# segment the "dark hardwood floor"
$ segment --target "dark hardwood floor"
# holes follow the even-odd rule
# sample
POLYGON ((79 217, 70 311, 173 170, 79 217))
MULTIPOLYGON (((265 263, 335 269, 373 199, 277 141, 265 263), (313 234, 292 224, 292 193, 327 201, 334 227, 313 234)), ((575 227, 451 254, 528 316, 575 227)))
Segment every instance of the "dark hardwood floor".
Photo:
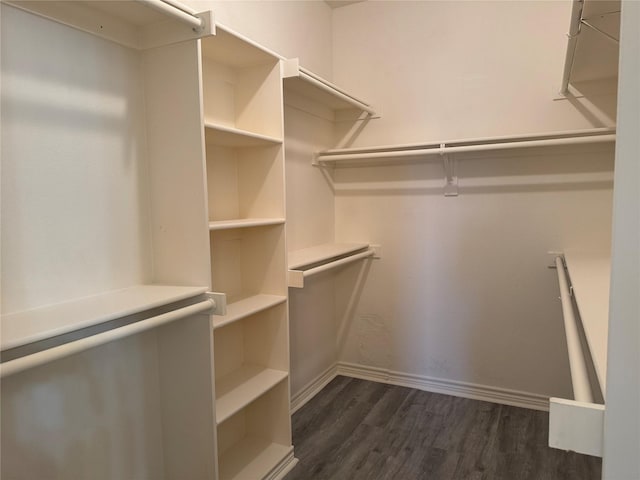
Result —
POLYGON ((547 446, 548 413, 466 399, 344 377, 337 377, 293 416, 293 441, 298 464, 284 480, 415 480, 419 479, 438 480, 592 480, 600 479, 601 459, 552 449, 547 446))

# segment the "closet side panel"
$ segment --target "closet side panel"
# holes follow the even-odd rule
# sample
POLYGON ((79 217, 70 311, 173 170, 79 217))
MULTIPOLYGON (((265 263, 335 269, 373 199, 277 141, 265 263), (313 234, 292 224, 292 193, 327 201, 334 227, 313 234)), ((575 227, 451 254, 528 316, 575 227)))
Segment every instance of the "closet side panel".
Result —
POLYGON ((2 179, 1 217, 2 221, 2 313, 9 313, 125 287, 150 280, 150 237, 146 181, 147 172, 144 126, 144 95, 138 54, 126 48, 2 4, 1 34, 2 102, 1 135, 2 179))
POLYGON ((209 262, 208 223, 206 188, 200 53, 199 41, 191 41, 152 50, 144 53, 145 90, 147 119, 147 138, 149 155, 151 216, 150 221, 153 234, 153 280, 158 283, 189 285, 211 285, 209 262))
MULTIPOLYGON (((303 110, 302 104, 296 103, 291 92, 286 92, 285 113, 285 141, 287 208, 287 240, 288 252, 334 241, 334 199, 329 171, 317 169, 309 163, 314 152, 332 146, 333 124, 322 116, 328 113, 307 104, 303 110)), ((336 328, 334 306, 333 275, 329 274, 308 278, 304 289, 289 289, 291 364, 291 387, 293 399, 308 384, 334 365, 336 358, 336 328)))

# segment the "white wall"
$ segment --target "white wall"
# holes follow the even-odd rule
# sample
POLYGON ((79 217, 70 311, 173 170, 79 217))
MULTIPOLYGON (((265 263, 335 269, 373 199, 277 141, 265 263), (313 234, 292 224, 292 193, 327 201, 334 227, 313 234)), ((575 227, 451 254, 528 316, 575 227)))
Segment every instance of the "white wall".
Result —
POLYGON ((639 256, 640 236, 640 136, 640 96, 637 88, 640 83, 640 3, 627 1, 623 3, 622 20, 620 94, 618 125, 618 148, 616 152, 612 276, 608 354, 607 403, 605 423, 603 478, 609 480, 640 478, 640 410, 640 305, 638 294, 640 290, 640 260, 639 256))
MULTIPOLYGON (((440 163, 336 169, 336 240, 381 243, 384 258, 373 262, 364 280, 356 280, 356 266, 339 277, 337 285, 340 360, 422 376, 546 395, 571 396, 556 276, 546 252, 574 248, 606 248, 609 242, 611 201, 612 149, 530 151, 526 156, 487 155, 480 159, 458 160, 460 197, 446 198, 442 196, 443 174, 440 163)), ((382 107, 382 118, 369 123, 356 144, 386 144, 588 128, 612 123, 590 104, 578 108, 567 100, 554 100, 562 73, 569 9, 567 2, 363 2, 334 11, 334 80, 382 107)), ((595 100, 609 112, 614 95, 595 100)))
POLYGON ((215 20, 275 52, 287 58, 300 58, 301 65, 326 78, 331 78, 332 73, 331 50, 331 8, 323 1, 268 1, 180 0, 197 11, 214 10, 215 20))
POLYGON ((579 109, 567 100, 556 100, 561 82, 571 2, 432 1, 426 2, 394 1, 368 1, 336 9, 333 18, 333 53, 335 82, 381 107, 383 118, 372 122, 358 139, 357 144, 374 144, 466 138, 584 128, 613 124, 614 95, 583 100, 579 109))

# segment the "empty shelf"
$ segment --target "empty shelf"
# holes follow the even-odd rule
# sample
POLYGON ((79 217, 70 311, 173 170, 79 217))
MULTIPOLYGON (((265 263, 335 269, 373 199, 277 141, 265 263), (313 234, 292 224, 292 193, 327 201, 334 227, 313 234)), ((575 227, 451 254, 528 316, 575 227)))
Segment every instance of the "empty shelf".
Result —
POLYGON ((284 143, 282 139, 243 130, 228 126, 218 125, 211 123, 205 123, 205 135, 206 143, 208 144, 230 147, 250 147, 276 145, 284 143))
POLYGON ((140 285, 128 288, 25 311, 1 315, 1 349, 6 350, 99 324, 105 322, 200 295, 208 291, 208 287, 194 287, 151 285, 140 285))
MULTIPOLYGON (((271 442, 267 440, 251 437, 246 437, 228 449, 220 458, 220 480, 251 480, 265 478, 265 471, 273 474, 277 469, 287 465, 293 466, 295 460, 293 456, 293 447, 271 442)), ((266 478, 276 478, 268 474, 266 478)))
POLYGON ((286 302, 286 296, 263 294, 259 294, 235 301, 227 305, 227 314, 223 316, 213 316, 213 321, 214 329, 219 328, 254 314, 286 302))
POLYGON ((252 365, 245 365, 239 369, 225 376, 216 382, 216 418, 217 424, 220 424, 288 377, 288 372, 252 365))
POLYGON ((366 112, 370 115, 374 115, 375 112, 371 105, 361 100, 319 76, 299 66, 297 59, 291 59, 286 62, 286 72, 284 76, 284 83, 285 89, 296 93, 300 95, 327 106, 333 110, 356 109, 366 112))
POLYGON ((369 245, 365 243, 327 243, 299 250, 293 251, 288 254, 288 267, 290 270, 295 269, 301 269, 321 263, 356 252, 367 249, 369 245))
POLYGON ((608 330, 610 271, 610 257, 607 253, 599 252, 586 252, 567 250, 564 254, 567 269, 586 338, 603 396, 606 391, 607 352, 608 330))
POLYGON ((246 228, 262 226, 276 225, 285 224, 285 218, 250 218, 248 219, 244 219, 222 220, 209 222, 209 230, 211 231, 232 229, 239 228, 246 228))

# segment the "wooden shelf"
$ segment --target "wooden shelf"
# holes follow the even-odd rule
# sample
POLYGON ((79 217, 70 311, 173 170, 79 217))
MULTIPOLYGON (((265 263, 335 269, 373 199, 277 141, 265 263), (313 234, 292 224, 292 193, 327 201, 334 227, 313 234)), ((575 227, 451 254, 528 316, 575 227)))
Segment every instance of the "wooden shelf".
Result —
POLYGON ((326 262, 362 251, 366 250, 370 244, 362 243, 328 243, 290 252, 288 253, 288 266, 289 270, 298 269, 302 269, 326 262))
POLYGON ((65 2, 35 1, 30 2, 18 1, 8 1, 7 3, 16 7, 125 46, 137 49, 146 49, 177 42, 212 35, 214 30, 212 12, 185 12, 186 6, 175 8, 177 15, 186 18, 200 19, 201 26, 197 28, 168 13, 171 8, 167 1, 165 12, 139 1, 79 1, 65 2))
POLYGON ((205 125, 205 139, 207 144, 229 147, 249 147, 279 145, 283 143, 282 139, 240 129, 229 126, 216 124, 207 122, 205 125))
POLYGON ((610 274, 610 256, 606 252, 578 251, 566 250, 564 255, 573 291, 588 345, 602 392, 605 394, 606 390, 607 354, 610 274))
POLYGON ((223 422, 288 377, 288 372, 253 365, 244 365, 239 369, 217 380, 216 385, 216 419, 218 425, 223 422))
POLYGON ((265 471, 270 473, 280 465, 287 464, 293 465, 293 447, 284 445, 253 437, 246 437, 226 451, 220 459, 220 480, 252 480, 265 478, 265 471))
POLYGON ((299 66, 297 59, 291 59, 286 62, 285 66, 284 83, 285 89, 296 93, 302 96, 327 106, 333 110, 360 110, 366 112, 370 115, 374 115, 375 111, 371 105, 352 95, 339 87, 306 69, 299 66))
POLYGON ((285 218, 249 218, 247 219, 219 220, 209 222, 209 231, 225 230, 239 228, 247 228, 263 226, 280 225, 285 223, 285 218))
POLYGON ((123 317, 200 295, 207 291, 208 287, 192 287, 149 285, 140 285, 132 287, 26 311, 2 315, 1 320, 1 349, 6 350, 99 324, 111 320, 123 317))
POLYGON ((217 316, 213 317, 213 323, 214 329, 222 328, 227 325, 280 304, 285 303, 288 297, 284 296, 262 294, 256 295, 241 299, 227 305, 227 314, 223 316, 217 316))
POLYGON ((277 54, 261 46, 245 37, 218 23, 216 27, 215 37, 208 38, 202 41, 202 55, 205 59, 233 67, 238 68, 248 67, 276 62, 284 58, 277 54))

